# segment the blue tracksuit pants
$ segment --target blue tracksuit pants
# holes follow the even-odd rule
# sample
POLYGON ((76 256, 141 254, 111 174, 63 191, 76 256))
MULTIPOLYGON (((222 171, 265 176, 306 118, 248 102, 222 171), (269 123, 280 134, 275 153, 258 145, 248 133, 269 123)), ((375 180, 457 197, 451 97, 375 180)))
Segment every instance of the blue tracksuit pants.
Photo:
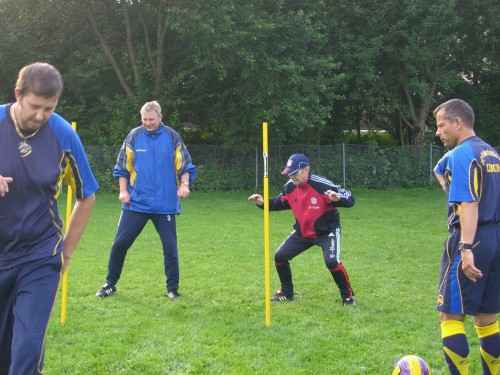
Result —
POLYGON ((27 262, 6 270, 0 270, 0 375, 29 375, 42 373, 44 344, 49 320, 52 311, 61 277, 62 254, 27 262))
POLYGON ((174 290, 178 288, 179 284, 179 267, 177 246, 176 223, 176 218, 175 214, 150 214, 123 210, 119 221, 118 228, 112 247, 108 266, 107 283, 111 285, 116 285, 120 277, 127 252, 144 228, 148 221, 152 221, 160 237, 163 249, 164 259, 164 267, 166 279, 166 286, 167 290, 174 290))

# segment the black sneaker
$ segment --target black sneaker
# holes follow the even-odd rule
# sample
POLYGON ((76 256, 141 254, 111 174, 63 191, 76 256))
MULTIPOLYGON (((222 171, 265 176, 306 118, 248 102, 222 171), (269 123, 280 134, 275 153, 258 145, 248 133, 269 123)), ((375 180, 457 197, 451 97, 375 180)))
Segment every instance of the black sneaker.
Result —
POLYGON ((113 293, 117 292, 116 291, 116 286, 107 284, 104 284, 101 288, 96 294, 96 296, 102 298, 107 297, 113 293))
POLYGON ((355 305, 355 302, 354 297, 350 297, 352 298, 344 298, 342 302, 344 306, 351 306, 355 305))
POLYGON ((176 289, 174 290, 167 290, 167 292, 166 294, 169 299, 174 300, 179 298, 180 296, 176 289))
POLYGON ((292 300, 294 299, 293 295, 289 296, 284 295, 282 291, 283 290, 278 290, 274 296, 270 298, 270 301, 280 302, 283 301, 292 300))

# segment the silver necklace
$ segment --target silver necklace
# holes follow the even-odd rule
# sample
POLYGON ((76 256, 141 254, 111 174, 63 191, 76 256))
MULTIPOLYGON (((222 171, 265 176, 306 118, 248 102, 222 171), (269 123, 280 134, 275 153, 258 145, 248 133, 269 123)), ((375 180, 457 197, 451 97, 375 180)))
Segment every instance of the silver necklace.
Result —
POLYGON ((22 133, 18 125, 16 109, 17 107, 17 101, 12 107, 13 114, 12 118, 15 126, 15 129, 18 135, 22 140, 19 144, 18 149, 21 155, 21 157, 26 157, 32 153, 32 147, 27 142, 28 139, 33 137, 38 133, 41 128, 41 127, 32 133, 30 135, 26 136, 22 133))

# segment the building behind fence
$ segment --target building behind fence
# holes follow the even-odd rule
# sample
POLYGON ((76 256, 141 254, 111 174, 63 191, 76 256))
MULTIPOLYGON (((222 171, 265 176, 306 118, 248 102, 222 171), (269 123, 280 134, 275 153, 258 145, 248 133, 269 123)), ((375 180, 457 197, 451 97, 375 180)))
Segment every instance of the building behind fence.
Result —
MULTIPOLYGON (((433 174, 433 167, 446 151, 444 147, 432 145, 390 146, 343 144, 334 145, 295 145, 269 146, 269 188, 280 189, 287 180, 281 173, 290 155, 294 153, 303 153, 309 157, 312 172, 328 177, 334 182, 350 189, 359 188, 385 189, 390 188, 418 188, 438 186, 433 174)), ((263 185, 263 162, 261 146, 246 146, 239 149, 229 149, 219 145, 187 145, 194 163, 197 167, 197 178, 191 189, 196 191, 215 190, 237 190, 260 189, 263 185)), ((112 174, 120 146, 86 146, 86 151, 94 173, 101 187, 101 192, 118 192, 118 184, 112 174)))

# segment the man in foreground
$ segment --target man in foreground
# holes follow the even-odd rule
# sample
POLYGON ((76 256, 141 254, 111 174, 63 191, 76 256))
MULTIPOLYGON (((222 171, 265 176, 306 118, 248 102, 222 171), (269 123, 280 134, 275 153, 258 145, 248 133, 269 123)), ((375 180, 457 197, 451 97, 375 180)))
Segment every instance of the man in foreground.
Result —
POLYGON ((79 137, 68 122, 54 112, 63 89, 62 76, 53 66, 45 63, 35 63, 21 68, 15 88, 15 103, 0 106, 0 375, 29 374, 40 374, 43 370, 43 356, 46 331, 62 273, 66 270, 72 255, 85 229, 93 208, 98 185, 92 173, 79 137), (57 200, 63 178, 70 184, 76 196, 76 201, 68 228, 63 236, 62 231, 63 223, 58 213, 57 200))
POLYGON ((500 156, 496 150, 476 136, 474 130, 474 111, 464 100, 453 99, 438 106, 434 112, 437 124, 436 134, 447 148, 453 148, 448 157, 445 174, 450 182, 448 191, 449 215, 448 226, 451 234, 445 242, 442 260, 437 304, 441 325, 441 334, 444 353, 451 374, 468 374, 469 348, 464 325, 465 315, 471 315, 480 341, 480 351, 482 360, 483 374, 498 374, 500 363, 500 338, 497 314, 500 309, 500 156))

